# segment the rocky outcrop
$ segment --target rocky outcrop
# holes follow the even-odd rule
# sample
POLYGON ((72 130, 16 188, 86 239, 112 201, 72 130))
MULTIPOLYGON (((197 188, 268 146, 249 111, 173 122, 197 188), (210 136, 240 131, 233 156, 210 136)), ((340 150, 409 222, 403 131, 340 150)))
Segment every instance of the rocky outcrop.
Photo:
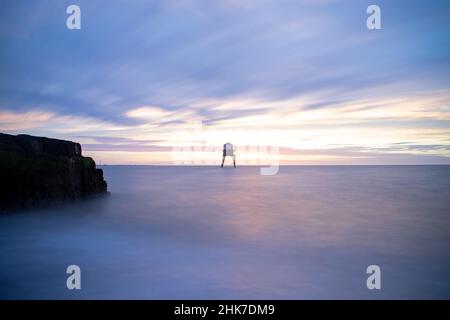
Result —
POLYGON ((0 133, 0 211, 20 208, 37 205, 47 204, 107 193, 107 184, 103 177, 103 170, 97 168, 93 159, 89 157, 82 157, 81 144, 68 141, 25 135, 10 135, 0 133))

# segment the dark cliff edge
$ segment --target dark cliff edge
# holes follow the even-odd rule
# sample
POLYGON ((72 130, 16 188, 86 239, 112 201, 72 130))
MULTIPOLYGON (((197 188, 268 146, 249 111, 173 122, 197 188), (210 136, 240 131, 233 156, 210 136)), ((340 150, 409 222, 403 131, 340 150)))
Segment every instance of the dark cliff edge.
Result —
POLYGON ((46 205, 103 194, 107 194, 107 184, 103 177, 103 170, 97 168, 93 158, 82 156, 81 145, 74 142, 27 135, 12 135, 0 133, 0 212, 35 206, 46 205))

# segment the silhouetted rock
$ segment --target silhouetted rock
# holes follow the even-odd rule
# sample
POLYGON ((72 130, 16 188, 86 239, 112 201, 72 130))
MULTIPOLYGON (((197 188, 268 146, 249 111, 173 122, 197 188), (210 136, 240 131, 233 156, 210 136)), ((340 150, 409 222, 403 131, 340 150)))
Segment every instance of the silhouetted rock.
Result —
POLYGON ((80 144, 68 141, 25 135, 14 136, 0 133, 0 211, 56 202, 107 193, 107 184, 103 177, 103 170, 96 168, 96 164, 92 158, 82 156, 80 144))

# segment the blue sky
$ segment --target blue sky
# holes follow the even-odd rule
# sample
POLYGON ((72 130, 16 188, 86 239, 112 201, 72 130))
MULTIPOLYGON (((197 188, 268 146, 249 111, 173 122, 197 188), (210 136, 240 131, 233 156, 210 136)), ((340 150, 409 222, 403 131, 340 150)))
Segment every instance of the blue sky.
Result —
POLYGON ((119 1, 28 1, 17 0, 1 2, 0 22, 0 131, 13 134, 26 133, 80 141, 85 153, 105 163, 170 163, 174 147, 188 144, 202 146, 210 151, 229 139, 238 145, 248 146, 271 144, 280 148, 282 163, 317 164, 381 164, 450 163, 450 3, 446 1, 343 1, 334 0, 265 1, 193 1, 119 1), (369 31, 366 27, 366 8, 371 3, 381 7, 382 30, 369 31), (67 30, 66 25, 66 6, 77 3, 81 9, 81 30, 67 30), (201 129, 187 139, 185 132, 197 131, 201 129))

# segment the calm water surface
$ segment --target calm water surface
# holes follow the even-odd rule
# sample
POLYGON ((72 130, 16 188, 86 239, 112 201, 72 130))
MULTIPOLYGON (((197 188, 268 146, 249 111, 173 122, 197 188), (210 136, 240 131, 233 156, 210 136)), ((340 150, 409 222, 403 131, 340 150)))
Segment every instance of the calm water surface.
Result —
POLYGON ((67 299, 90 298, 209 299, 279 299, 330 298, 370 299, 389 298, 450 298, 450 166, 379 166, 281 167, 277 176, 260 176, 258 167, 223 168, 206 167, 107 166, 103 168, 112 195, 107 197, 60 206, 0 216, 0 298, 58 298, 67 299), (80 265, 82 272, 82 291, 66 290, 66 267, 72 264, 80 265), (369 291, 366 287, 366 267, 372 264, 380 265, 382 272, 382 290, 369 291))

